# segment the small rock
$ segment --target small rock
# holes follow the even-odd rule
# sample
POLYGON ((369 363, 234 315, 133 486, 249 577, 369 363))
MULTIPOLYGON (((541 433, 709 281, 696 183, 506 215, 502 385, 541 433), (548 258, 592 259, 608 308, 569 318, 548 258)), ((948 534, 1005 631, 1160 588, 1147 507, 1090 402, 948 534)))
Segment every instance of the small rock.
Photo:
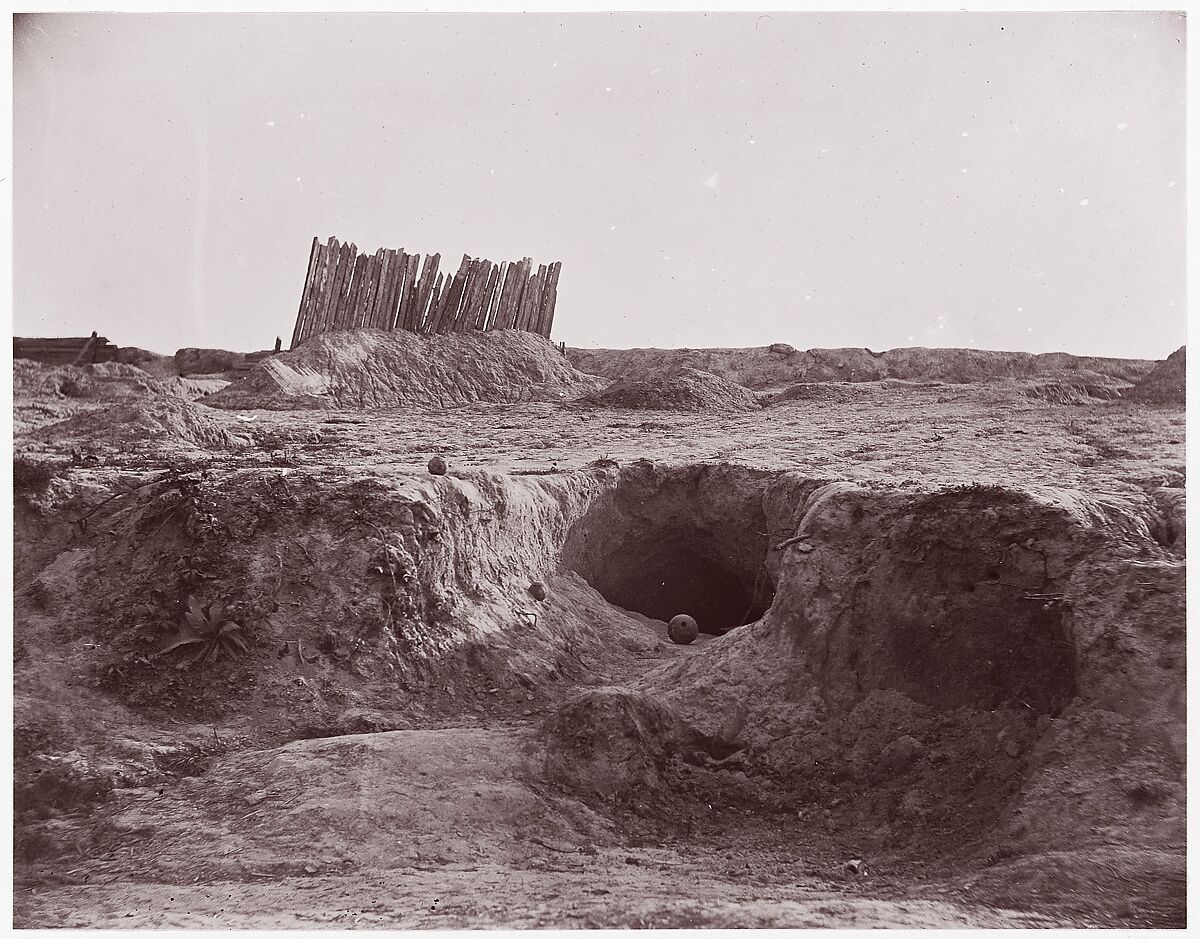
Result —
POLYGON ((526 709, 522 712, 524 716, 532 716, 534 712, 530 709, 526 709))
POLYGON ((861 859, 851 859, 842 864, 842 872, 848 876, 867 876, 867 867, 865 861, 861 859))
POLYGON ((546 586, 540 582, 534 582, 529 585, 528 590, 529 594, 537 601, 541 601, 545 600, 548 594, 546 586))
POLYGON ((904 735, 892 741, 882 752, 880 756, 880 763, 891 772, 901 772, 907 769, 919 760, 925 753, 925 746, 917 739, 909 735, 904 735))
POLYGON ((251 806, 257 805, 263 801, 268 794, 265 790, 258 790, 245 798, 246 803, 251 806))
POLYGON ((914 789, 906 792, 899 806, 899 810, 900 814, 908 818, 913 819, 923 818, 927 813, 919 793, 914 789))
POLYGON ((1009 757, 1016 758, 1020 752, 1020 748, 1016 741, 1010 739, 1004 743, 1003 748, 1005 752, 1009 757))
POLYGON ((445 475, 448 471, 448 466, 446 460, 440 456, 434 456, 429 461, 427 465, 428 470, 431 475, 445 475))

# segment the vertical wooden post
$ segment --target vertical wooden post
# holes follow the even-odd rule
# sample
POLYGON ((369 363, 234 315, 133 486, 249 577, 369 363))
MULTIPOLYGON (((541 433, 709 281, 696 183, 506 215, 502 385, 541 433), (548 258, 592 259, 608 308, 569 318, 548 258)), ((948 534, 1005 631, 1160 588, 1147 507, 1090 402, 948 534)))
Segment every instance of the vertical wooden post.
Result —
POLYGON ((468 270, 472 262, 469 255, 464 255, 458 271, 454 276, 446 295, 441 315, 438 322, 436 332, 443 333, 450 331, 457 316, 460 301, 468 270))
POLYGON ((509 329, 515 328, 519 315, 523 292, 526 287, 529 269, 532 263, 531 259, 527 257, 517 263, 515 273, 510 269, 510 277, 514 277, 513 289, 509 297, 508 306, 504 316, 504 322, 502 328, 509 329))
POLYGON ((338 258, 335 264, 331 285, 328 309, 323 331, 327 332, 336 329, 341 295, 345 281, 348 244, 343 243, 338 252, 338 258))
POLYGON ((408 296, 408 284, 409 264, 413 258, 405 254, 400 260, 400 280, 396 280, 396 311, 392 319, 392 329, 404 329, 404 301, 408 296))
POLYGON ((553 262, 549 268, 546 281, 542 289, 541 306, 538 331, 540 335, 550 338, 556 299, 557 285, 561 268, 561 262, 553 262))
POLYGON ((497 278, 495 286, 489 299, 488 309, 484 329, 490 331, 495 329, 504 289, 506 276, 509 268, 508 262, 501 262, 497 267, 497 278))
POLYGON ((400 304, 400 314, 397 318, 403 329, 413 330, 413 314, 416 308, 416 299, 419 295, 418 276, 421 266, 421 253, 417 253, 408 259, 408 269, 404 275, 404 294, 400 304))
POLYGON ((378 279, 368 321, 373 328, 381 329, 386 328, 383 323, 383 313, 384 299, 391 274, 392 257, 390 249, 381 249, 378 279))
POLYGON ((458 332, 462 330, 469 313, 469 305, 478 275, 481 261, 472 258, 469 264, 462 289, 462 298, 458 308, 457 314, 450 328, 451 332, 458 332))
POLYGON ((344 271, 339 285, 334 328, 339 330, 344 329, 348 304, 349 293, 353 283, 354 266, 357 259, 357 246, 351 243, 342 247, 345 258, 344 271))
POLYGON ((496 300, 501 284, 502 272, 502 264, 498 263, 494 265, 483 297, 480 318, 477 323, 477 328, 485 331, 490 329, 494 312, 496 300))
POLYGON ((359 254, 356 258, 352 271, 347 297, 343 328, 351 329, 358 325, 358 318, 360 314, 359 304, 365 281, 365 271, 369 259, 366 254, 359 254))
POLYGON ((341 244, 336 246, 336 255, 331 260, 321 320, 319 327, 319 332, 328 332, 332 327, 336 310, 339 283, 344 270, 344 262, 347 245, 341 244))
POLYGON ((526 331, 537 332, 539 326, 541 298, 548 271, 547 265, 539 265, 534 281, 534 285, 527 314, 525 327, 526 331))
POLYGON ((393 330, 397 328, 397 314, 407 266, 407 255, 403 249, 399 249, 394 254, 392 274, 390 280, 388 293, 385 299, 384 322, 384 329, 393 330))
POLYGON ((427 319, 431 296, 440 263, 440 253, 432 256, 426 255, 422 275, 416 311, 412 328, 414 332, 421 332, 427 319))
POLYGON ((325 245, 319 245, 317 261, 313 277, 313 285, 306 306, 304 318, 300 331, 297 344, 303 343, 314 331, 316 321, 319 317, 321 305, 324 295, 326 275, 331 248, 325 245))
POLYGON ((298 310, 290 348, 295 348, 298 343, 307 307, 307 302, 311 296, 314 284, 314 270, 319 258, 319 239, 314 236, 311 248, 306 277, 298 310))
POLYGON ((360 302, 360 310, 356 325, 363 328, 368 328, 372 326, 371 315, 373 311, 379 276, 379 270, 382 248, 369 258, 366 270, 364 288, 360 302))
POLYGON ((428 309, 420 331, 430 334, 433 330, 433 325, 440 304, 444 281, 444 274, 439 272, 429 300, 428 309))
POLYGON ((349 295, 353 286, 354 270, 358 255, 356 246, 352 244, 349 248, 348 252, 346 273, 340 293, 337 322, 337 328, 341 330, 345 329, 349 303, 349 295))
POLYGON ((530 330, 533 313, 539 294, 541 280, 545 273, 546 265, 539 265, 537 272, 530 277, 522 296, 522 304, 517 328, 526 331, 530 330))
POLYGON ((517 277, 520 262, 507 262, 504 283, 501 292, 494 329, 508 329, 507 317, 512 303, 512 296, 516 289, 517 277))
POLYGON ((412 322, 419 293, 419 279, 421 256, 419 252, 409 257, 406 284, 399 317, 399 322, 402 328, 407 331, 413 331, 412 322))
POLYGON ((336 237, 331 237, 323 253, 323 260, 321 268, 319 289, 309 318, 309 324, 306 330, 305 338, 315 335, 323 330, 327 312, 333 274, 340 249, 340 245, 336 237))
POLYGON ((472 331, 478 329, 482 329, 482 322, 485 314, 487 293, 494 282, 494 274, 495 266, 489 260, 480 260, 477 272, 476 282, 472 290, 470 307, 463 326, 464 330, 472 331))
POLYGON ((380 312, 381 322, 381 329, 390 330, 394 328, 394 317, 396 305, 397 283, 402 274, 404 254, 403 249, 395 250, 391 251, 388 280, 380 312))
POLYGON ((407 269, 407 255, 403 249, 399 249, 396 253, 394 267, 389 287, 389 292, 386 300, 385 319, 385 328, 391 330, 398 328, 397 315, 404 285, 404 279, 407 269))

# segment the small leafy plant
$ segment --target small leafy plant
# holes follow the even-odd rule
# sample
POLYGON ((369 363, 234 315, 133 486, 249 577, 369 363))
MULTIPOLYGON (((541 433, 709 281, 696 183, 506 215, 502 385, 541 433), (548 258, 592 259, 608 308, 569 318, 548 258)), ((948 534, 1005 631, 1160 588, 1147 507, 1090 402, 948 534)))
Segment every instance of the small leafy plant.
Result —
POLYGON ((176 668, 184 669, 199 663, 203 665, 213 662, 224 652, 230 655, 248 651, 241 624, 225 618, 225 608, 222 600, 213 601, 206 613, 196 597, 190 597, 184 621, 175 637, 157 653, 161 656, 182 651, 182 655, 176 664, 176 668))

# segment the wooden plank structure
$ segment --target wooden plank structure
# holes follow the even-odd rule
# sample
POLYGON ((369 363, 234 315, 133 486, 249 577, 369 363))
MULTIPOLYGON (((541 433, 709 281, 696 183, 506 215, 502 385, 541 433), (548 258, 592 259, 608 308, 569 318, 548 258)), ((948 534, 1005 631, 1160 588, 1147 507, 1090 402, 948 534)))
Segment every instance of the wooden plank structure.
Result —
POLYGON ((118 347, 109 343, 108 339, 94 333, 89 337, 47 338, 13 338, 13 356, 56 365, 80 365, 111 361, 116 358, 118 347))
POLYGON ((368 328, 438 334, 478 330, 521 329, 549 338, 552 330, 561 262, 538 266, 534 272, 532 259, 498 263, 464 255, 456 272, 439 271, 442 256, 413 254, 381 247, 374 255, 360 254, 356 246, 331 237, 325 245, 314 237, 290 349, 317 334, 334 330, 368 328))

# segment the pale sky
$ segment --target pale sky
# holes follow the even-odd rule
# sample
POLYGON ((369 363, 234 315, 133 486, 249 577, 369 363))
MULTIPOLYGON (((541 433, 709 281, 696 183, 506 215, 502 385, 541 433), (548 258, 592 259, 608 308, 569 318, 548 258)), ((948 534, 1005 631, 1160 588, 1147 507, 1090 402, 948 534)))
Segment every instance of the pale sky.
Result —
POLYGON ((14 28, 14 327, 17 335, 107 335, 111 341, 169 353, 184 345, 256 350, 290 338, 313 235, 352 241, 369 254, 381 246, 443 255, 443 269, 471 256, 563 262, 554 339, 581 346, 748 346, 779 342, 808 347, 925 345, 1162 358, 1185 341, 1185 28, 1178 13, 109 15, 58 13, 20 17, 14 28))

